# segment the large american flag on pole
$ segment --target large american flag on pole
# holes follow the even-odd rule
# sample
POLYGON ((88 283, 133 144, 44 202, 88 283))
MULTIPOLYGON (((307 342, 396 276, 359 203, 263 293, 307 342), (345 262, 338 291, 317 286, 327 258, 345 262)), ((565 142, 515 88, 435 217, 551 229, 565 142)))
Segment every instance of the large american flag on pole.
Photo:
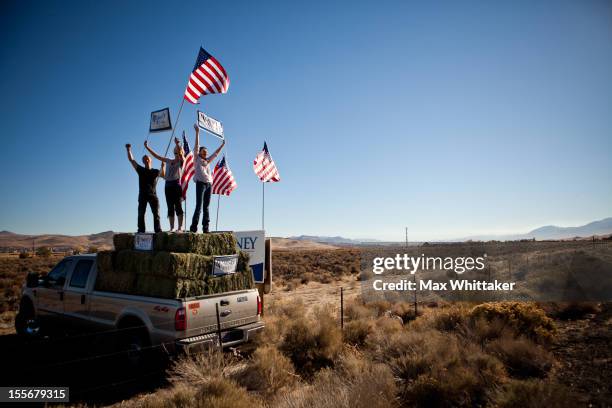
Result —
POLYGON ((230 82, 228 74, 220 63, 211 55, 201 47, 193 70, 184 94, 184 99, 193 104, 197 103, 201 95, 220 93, 227 93, 230 82))
POLYGON ((183 141, 183 147, 185 156, 182 168, 181 177, 180 182, 182 190, 182 197, 185 201, 188 185, 195 172, 193 151, 191 151, 187 140, 185 136, 184 130, 182 135, 183 141))
POLYGON ((216 164, 213 173, 212 194, 226 195, 229 196, 231 192, 237 188, 237 184, 234 178, 232 173, 227 164, 225 156, 216 164))
POLYGON ((255 173, 259 178, 263 182, 280 182, 280 176, 277 168, 268 150, 266 143, 264 141, 264 146, 262 151, 255 158, 253 167, 255 173))

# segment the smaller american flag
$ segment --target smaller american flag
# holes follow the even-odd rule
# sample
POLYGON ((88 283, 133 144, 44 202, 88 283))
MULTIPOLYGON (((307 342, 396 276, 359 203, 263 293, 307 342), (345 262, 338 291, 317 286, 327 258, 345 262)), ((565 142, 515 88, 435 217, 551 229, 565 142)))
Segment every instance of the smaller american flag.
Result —
POLYGON ((195 171, 193 151, 190 151, 189 145, 187 140, 185 136, 184 130, 182 135, 183 141, 183 147, 185 156, 182 168, 182 173, 180 181, 182 190, 182 197, 184 201, 186 198, 187 190, 189 182, 194 175, 195 171))
POLYGON ((216 164, 213 174, 212 193, 213 194, 225 195, 229 196, 231 192, 237 188, 237 184, 234 178, 232 173, 227 164, 225 156, 216 164))
POLYGON ((268 150, 266 143, 264 141, 264 148, 255 158, 253 167, 255 174, 259 177, 262 182, 280 182, 280 176, 277 168, 268 150))
POLYGON ((201 95, 218 93, 222 94, 227 92, 230 84, 229 76, 223 66, 211 55, 201 47, 194 67, 184 94, 184 99, 193 104, 197 104, 201 95))

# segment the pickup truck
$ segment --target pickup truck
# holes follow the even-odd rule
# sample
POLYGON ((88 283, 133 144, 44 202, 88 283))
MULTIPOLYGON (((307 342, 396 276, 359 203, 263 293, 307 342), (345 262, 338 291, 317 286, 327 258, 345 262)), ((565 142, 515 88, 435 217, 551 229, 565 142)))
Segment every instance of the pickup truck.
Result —
POLYGON ((31 273, 23 287, 19 310, 15 323, 17 333, 26 336, 38 336, 48 328, 68 327, 73 331, 115 333, 116 347, 121 351, 125 351, 129 361, 135 365, 140 364, 145 350, 158 347, 170 354, 195 351, 219 345, 219 338, 223 347, 234 346, 251 340, 265 326, 261 319, 262 305, 257 288, 181 299, 167 299, 98 291, 94 289, 97 272, 95 253, 65 257, 43 278, 31 273))

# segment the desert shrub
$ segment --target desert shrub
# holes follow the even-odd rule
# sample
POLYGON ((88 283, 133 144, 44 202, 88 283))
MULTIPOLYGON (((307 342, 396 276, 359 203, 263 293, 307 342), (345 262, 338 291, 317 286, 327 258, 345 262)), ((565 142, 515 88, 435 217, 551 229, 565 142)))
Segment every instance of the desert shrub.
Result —
POLYGON ((344 342, 348 344, 356 346, 360 346, 364 345, 367 338, 371 331, 370 323, 365 320, 352 320, 344 325, 343 336, 344 342))
POLYGON ((214 348, 209 351, 193 355, 187 356, 176 361, 168 371, 170 382, 177 384, 182 383, 186 383, 194 385, 202 384, 208 381, 212 378, 227 376, 231 370, 231 366, 234 361, 231 357, 223 354, 214 348))
POLYGON ((408 406, 474 406, 483 405, 487 402, 489 394, 506 376, 503 364, 494 357, 484 353, 477 347, 461 342, 459 337, 453 334, 431 330, 425 331, 405 331, 388 344, 386 349, 382 351, 382 358, 388 362, 395 376, 401 383, 401 401, 408 406))
POLYGON ((146 395, 144 398, 136 398, 119 403, 117 406, 121 408, 177 408, 198 407, 198 402, 196 398, 197 388, 187 384, 177 384, 172 387, 158 391, 154 393, 146 395))
POLYGON ((293 320, 288 326, 282 342, 279 349, 288 356, 292 361, 297 370, 303 375, 310 376, 316 371, 324 367, 332 365, 334 359, 340 351, 342 346, 342 335, 336 320, 328 310, 318 308, 314 312, 313 318, 309 319, 302 316, 301 318, 293 320))
POLYGON ((375 300, 377 301, 366 302, 364 305, 368 308, 376 312, 376 316, 381 316, 386 312, 390 310, 391 310, 391 304, 389 301, 383 300, 375 300))
POLYGON ((51 249, 45 246, 43 246, 36 249, 36 255, 42 257, 50 257, 52 253, 51 249))
POLYGON ((465 306, 459 305, 454 305, 449 307, 436 309, 429 314, 422 322, 440 331, 452 332, 464 330, 467 324, 469 311, 465 306))
MULTIPOLYGON (((392 305, 391 310, 392 314, 400 317, 404 323, 408 323, 416 318, 415 314, 414 305, 413 303, 401 302, 397 302, 392 305)), ((422 315, 422 311, 418 310, 418 315, 422 315)))
POLYGON ((371 309, 365 306, 359 301, 355 301, 350 303, 346 306, 344 311, 345 317, 348 321, 355 320, 366 319, 375 317, 376 313, 371 309))
POLYGON ((99 250, 97 246, 92 246, 94 245, 90 246, 89 247, 87 251, 87 253, 97 253, 99 250))
POLYGON ((196 406, 204 408, 253 408, 263 406, 260 402, 248 393, 246 389, 242 387, 234 381, 223 377, 212 378, 206 383, 199 387, 195 397, 197 402, 196 406))
POLYGON ((546 315, 542 309, 531 303, 519 302, 496 302, 482 304, 473 308, 470 313, 470 318, 474 320, 483 319, 488 322, 498 319, 503 322, 518 334, 529 338, 537 342, 542 343, 550 342, 553 338, 556 330, 553 321, 546 315))
POLYGON ((560 408, 577 406, 575 399, 568 389, 560 384, 548 381, 531 379, 533 380, 521 381, 515 380, 509 382, 499 389, 494 398, 494 406, 501 408, 513 408, 515 407, 528 408, 553 407, 560 408))
POLYGON ((487 350, 499 358, 505 365, 512 376, 520 378, 535 377, 542 377, 546 375, 551 368, 554 361, 552 355, 541 346, 524 337, 516 338, 510 336, 506 336, 493 341, 487 346, 487 350))
POLYGON ((289 359, 283 355, 273 346, 265 346, 257 349, 254 353, 245 370, 240 373, 237 377, 237 381, 249 390, 254 390, 269 396, 275 394, 280 390, 286 387, 293 385, 297 380, 297 376, 294 371, 294 367, 289 359))
MULTIPOLYGON (((340 357, 336 368, 333 374, 340 378, 344 379, 345 385, 348 389, 348 401, 350 407, 387 407, 395 405, 395 397, 397 392, 397 388, 394 376, 389 366, 379 363, 375 363, 360 353, 355 351, 348 351, 340 357)), ((314 381, 324 379, 318 378, 314 381)))
POLYGON ((32 255, 28 252, 26 251, 21 251, 19 254, 19 259, 26 259, 30 257, 32 255))
POLYGON ((335 370, 327 368, 318 372, 314 378, 311 385, 303 385, 279 397, 272 405, 279 407, 304 408, 316 407, 329 408, 384 408, 397 406, 395 397, 397 390, 393 375, 387 365, 374 363, 362 356, 350 354, 341 358, 335 370))

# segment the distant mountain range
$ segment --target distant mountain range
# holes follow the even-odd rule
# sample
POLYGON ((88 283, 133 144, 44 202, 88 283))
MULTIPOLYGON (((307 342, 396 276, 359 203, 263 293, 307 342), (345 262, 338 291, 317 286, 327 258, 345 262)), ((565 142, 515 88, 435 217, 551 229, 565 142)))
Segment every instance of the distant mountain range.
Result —
MULTIPOLYGON (((448 240, 444 241, 453 242, 472 240, 486 241, 493 240, 499 240, 503 241, 510 240, 533 239, 540 240, 553 240, 570 239, 578 237, 585 238, 596 236, 607 236, 612 234, 612 217, 596 221, 577 227, 562 227, 551 225, 538 228, 524 234, 492 235, 478 235, 448 240)), ((393 244, 398 242, 381 241, 374 239, 351 239, 338 236, 320 236, 302 235, 295 237, 291 237, 291 239, 298 240, 306 240, 334 245, 354 245, 377 244, 393 244)))
POLYGON ((379 240, 373 239, 352 239, 346 238, 339 236, 329 237, 331 236, 321 236, 301 235, 299 236, 289 237, 289 239, 301 241, 310 241, 328 244, 335 245, 361 245, 367 243, 371 243, 384 242, 379 240))
MULTIPOLYGON (((38 247, 45 246, 57 249, 66 249, 80 247, 86 249, 92 246, 102 249, 109 249, 113 247, 112 238, 115 232, 109 231, 88 235, 73 236, 52 234, 30 235, 19 234, 7 231, 0 231, 0 248, 14 250, 30 249, 34 246, 38 247)), ((580 238, 588 238, 594 236, 607 236, 612 235, 612 217, 575 227, 562 227, 550 225, 541 227, 524 234, 502 235, 479 235, 445 241, 454 242, 473 240, 485 241, 494 240, 518 240, 522 239, 553 240, 580 238)), ((369 239, 351 239, 339 236, 322 236, 302 235, 283 239, 278 239, 275 246, 279 249, 285 249, 298 248, 303 249, 304 245, 292 241, 307 241, 325 244, 333 246, 338 245, 365 245, 369 244, 386 245, 398 243, 369 239)), ((310 244, 306 247, 315 249, 316 246, 310 244)))
POLYGON ((0 248, 18 250, 36 248, 44 246, 57 249, 67 249, 80 247, 86 250, 93 246, 99 249, 109 249, 113 247, 112 238, 115 232, 109 231, 88 235, 73 236, 52 234, 29 235, 19 234, 7 231, 0 231, 0 248))
POLYGON ((479 235, 458 239, 452 241, 480 240, 484 241, 493 240, 511 240, 530 239, 534 238, 537 240, 555 240, 579 238, 588 238, 594 236, 607 236, 612 234, 612 217, 589 223, 581 226, 573 227, 561 227, 552 225, 540 227, 524 234, 492 235, 479 235))

